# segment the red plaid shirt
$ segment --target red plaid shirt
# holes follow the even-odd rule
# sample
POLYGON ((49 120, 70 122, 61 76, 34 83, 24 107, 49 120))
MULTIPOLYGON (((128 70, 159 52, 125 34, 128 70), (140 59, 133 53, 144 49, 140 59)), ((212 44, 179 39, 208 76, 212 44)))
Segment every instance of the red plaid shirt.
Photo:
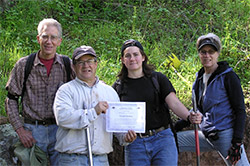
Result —
MULTIPOLYGON (((45 66, 41 62, 38 57, 37 53, 35 58, 33 67, 30 73, 26 83, 26 90, 23 97, 22 106, 22 113, 23 117, 33 120, 42 120, 52 118, 54 118, 53 109, 53 104, 55 95, 57 90, 63 83, 67 82, 67 75, 62 57, 65 55, 56 54, 54 62, 52 66, 51 71, 49 76, 47 76, 47 71, 45 66)), ((24 74, 25 67, 28 56, 19 59, 12 70, 10 77, 6 85, 6 88, 10 94, 20 96, 23 88, 24 74)), ((15 130, 23 126, 23 123, 20 117, 17 101, 12 99, 6 98, 5 103, 5 108, 10 122, 15 130)), ((71 77, 74 78, 74 72, 71 77)))

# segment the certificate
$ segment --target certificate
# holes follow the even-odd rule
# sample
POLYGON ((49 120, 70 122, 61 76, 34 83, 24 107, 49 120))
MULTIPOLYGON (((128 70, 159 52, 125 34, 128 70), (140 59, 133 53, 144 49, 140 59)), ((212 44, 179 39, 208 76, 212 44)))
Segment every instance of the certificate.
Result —
POLYGON ((145 102, 108 102, 109 106, 109 107, 106 113, 106 128, 107 132, 126 132, 129 130, 133 130, 138 133, 144 133, 145 131, 145 102))

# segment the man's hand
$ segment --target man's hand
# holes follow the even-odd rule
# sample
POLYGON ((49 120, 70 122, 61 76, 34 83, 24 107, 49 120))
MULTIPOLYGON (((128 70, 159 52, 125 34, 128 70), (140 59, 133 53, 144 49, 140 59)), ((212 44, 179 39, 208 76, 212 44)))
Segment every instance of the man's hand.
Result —
POLYGON ((22 126, 20 129, 19 127, 16 131, 22 144, 25 146, 23 147, 29 148, 33 146, 33 144, 37 141, 33 138, 32 134, 33 133, 29 131, 24 129, 22 126))
POLYGON ((225 158, 228 160, 233 164, 231 165, 235 165, 241 158, 242 149, 241 148, 241 143, 232 143, 231 147, 228 152, 228 156, 225 158))
POLYGON ((105 115, 107 108, 108 110, 109 106, 107 102, 105 101, 101 101, 94 107, 97 114, 98 115, 102 113, 104 113, 105 115))
POLYGON ((136 131, 130 130, 129 129, 125 136, 125 141, 130 143, 134 141, 137 137, 136 133, 134 132, 136 131))

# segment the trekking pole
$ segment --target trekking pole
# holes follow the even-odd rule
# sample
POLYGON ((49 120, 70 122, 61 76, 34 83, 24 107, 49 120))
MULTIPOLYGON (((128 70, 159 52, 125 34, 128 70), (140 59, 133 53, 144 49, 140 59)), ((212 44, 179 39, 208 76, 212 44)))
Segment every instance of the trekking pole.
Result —
MULTIPOLYGON (((200 150, 199 141, 198 128, 198 124, 194 124, 195 128, 195 138, 196 152, 197 162, 197 166, 200 166, 200 150)), ((192 90, 192 96, 193 106, 193 110, 196 114, 197 110, 197 106, 196 99, 195 91, 193 90, 192 90)))
POLYGON ((87 127, 86 130, 86 134, 88 149, 89 161, 89 165, 92 166, 93 166, 93 159, 91 146, 90 133, 89 127, 87 127))
POLYGON ((221 154, 219 150, 218 151, 210 141, 209 139, 206 139, 209 144, 214 148, 223 160, 226 165, 227 166, 233 166, 230 164, 229 163, 225 157, 221 154))

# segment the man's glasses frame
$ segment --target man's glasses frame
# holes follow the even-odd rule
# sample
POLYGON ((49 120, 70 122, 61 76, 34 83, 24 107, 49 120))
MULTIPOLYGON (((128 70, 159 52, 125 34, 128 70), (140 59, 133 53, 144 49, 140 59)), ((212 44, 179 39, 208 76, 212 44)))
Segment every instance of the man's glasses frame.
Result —
POLYGON ((98 61, 95 59, 87 59, 89 60, 81 61, 77 61, 76 64, 83 67, 84 65, 85 67, 85 63, 89 65, 92 65, 96 62, 98 61))
POLYGON ((41 34, 43 35, 40 35, 41 39, 45 41, 48 41, 49 39, 53 42, 57 41, 60 37, 56 35, 50 35, 50 36, 45 34, 41 34))

